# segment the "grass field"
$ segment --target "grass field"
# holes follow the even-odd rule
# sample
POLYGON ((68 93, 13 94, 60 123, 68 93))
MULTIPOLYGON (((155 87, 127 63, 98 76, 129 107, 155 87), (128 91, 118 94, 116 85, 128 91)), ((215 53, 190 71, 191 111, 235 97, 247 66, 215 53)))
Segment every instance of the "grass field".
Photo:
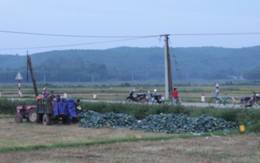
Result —
POLYGON ((219 136, 214 134, 200 137, 196 136, 175 134, 153 133, 123 129, 111 129, 107 128, 95 129, 91 129, 81 128, 76 125, 58 125, 45 126, 38 124, 24 123, 20 124, 16 124, 13 118, 0 118, 0 162, 11 163, 19 163, 24 162, 29 163, 38 162, 59 163, 63 162, 68 163, 73 162, 77 163, 92 162, 170 162, 259 162, 260 158, 260 134, 249 134, 223 135, 219 136))
MULTIPOLYGON (((104 87, 101 86, 97 87, 86 87, 82 86, 78 87, 71 86, 61 87, 53 86, 55 87, 49 87, 47 91, 54 91, 54 93, 62 95, 65 93, 70 97, 82 99, 89 100, 93 99, 93 94, 96 93, 99 100, 124 101, 127 96, 128 96, 129 92, 133 87, 106 86, 104 87)), ((203 93, 207 101, 212 95, 212 91, 214 91, 214 86, 178 86, 179 94, 183 102, 200 102, 200 98, 203 93)), ((253 96, 251 90, 257 91, 255 92, 260 92, 260 87, 254 86, 221 86, 220 91, 220 95, 223 97, 226 92, 229 96, 233 96, 238 102, 241 96, 253 96)), ((3 97, 17 97, 17 91, 18 91, 16 86, 0 86, 0 91, 3 97)), ((156 86, 134 86, 136 90, 136 93, 141 92, 146 93, 153 90, 155 87, 160 95, 165 93, 164 87, 160 86, 154 87, 156 86)), ((33 98, 34 94, 33 89, 31 85, 26 85, 26 87, 22 88, 23 98, 33 98)), ((41 94, 42 89, 38 87, 39 94, 41 94)))

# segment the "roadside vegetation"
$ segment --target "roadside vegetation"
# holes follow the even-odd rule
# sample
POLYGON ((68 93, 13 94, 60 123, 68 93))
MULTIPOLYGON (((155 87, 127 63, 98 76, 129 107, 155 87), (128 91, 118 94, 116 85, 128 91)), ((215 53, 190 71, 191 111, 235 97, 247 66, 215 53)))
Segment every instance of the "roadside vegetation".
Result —
MULTIPOLYGON (((53 90, 57 94, 67 93, 69 97, 72 97, 81 99, 81 105, 84 111, 91 110, 101 113, 111 112, 118 113, 124 113, 132 115, 138 119, 142 119, 151 114, 170 113, 178 114, 183 113, 195 117, 205 114, 212 117, 221 118, 227 121, 237 122, 238 126, 242 124, 246 126, 248 132, 260 132, 260 109, 237 108, 231 109, 221 109, 206 107, 191 107, 167 105, 144 105, 136 104, 128 105, 124 104, 125 99, 128 95, 130 89, 134 87, 136 88, 136 92, 144 92, 151 91, 155 88, 157 88, 159 94, 164 94, 164 88, 158 84, 147 85, 142 83, 133 85, 129 83, 122 83, 116 85, 102 84, 98 86, 91 85, 71 84, 64 85, 62 84, 51 84, 47 85, 49 90, 53 90), (96 93, 98 102, 82 102, 85 100, 93 100, 93 93, 96 93), (122 103, 110 103, 102 102, 103 100, 108 101, 116 101, 122 103)), ((23 96, 24 100, 11 100, 16 97, 17 88, 10 86, 0 86, 0 91, 2 92, 2 96, 0 99, 0 118, 6 116, 15 115, 17 105, 35 104, 32 87, 27 84, 23 90, 23 96), (8 97, 4 95, 8 93, 8 97)), ((200 97, 202 93, 205 94, 206 102, 211 97, 211 93, 214 89, 214 86, 199 86, 203 83, 195 83, 194 86, 178 86, 179 94, 183 102, 200 102, 200 97)), ((236 98, 237 104, 239 104, 239 98, 242 96, 251 96, 252 94, 251 90, 258 91, 255 86, 237 86, 229 85, 228 82, 222 82, 221 94, 227 93, 236 98)), ((181 84, 179 82, 175 85, 181 84)))
MULTIPOLYGON (((113 103, 97 102, 94 103, 90 102, 82 102, 81 105, 84 111, 91 110, 101 113, 113 112, 116 113, 123 113, 135 116, 138 119, 142 119, 149 115, 164 113, 171 113, 180 114, 182 113, 193 117, 197 117, 204 114, 217 118, 221 118, 227 121, 231 121, 236 122, 238 126, 241 125, 245 125, 247 129, 247 132, 260 132, 260 109, 239 109, 235 108, 231 109, 222 109, 207 107, 189 107, 183 106, 161 105, 145 105, 135 104, 127 105, 122 103, 120 104, 113 103)), ((33 101, 14 102, 11 102, 5 99, 0 99, 0 109, 1 117, 6 117, 2 115, 15 115, 15 111, 16 105, 21 104, 28 104, 33 101)))

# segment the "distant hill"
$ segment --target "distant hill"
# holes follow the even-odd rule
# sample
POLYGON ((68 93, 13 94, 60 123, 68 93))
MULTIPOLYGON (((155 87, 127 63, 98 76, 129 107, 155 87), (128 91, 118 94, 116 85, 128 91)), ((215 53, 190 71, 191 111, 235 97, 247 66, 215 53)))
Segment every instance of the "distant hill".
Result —
MULTIPOLYGON (((164 49, 159 47, 145 48, 140 48, 121 47, 105 50, 74 50, 54 51, 32 54, 31 56, 36 75, 37 81, 43 81, 45 76, 46 81, 79 82, 102 81, 129 81, 133 80, 144 81, 155 80, 160 81, 164 81, 164 49)), ((256 47, 240 48, 235 49, 231 48, 207 47, 185 48, 170 48, 173 75, 173 79, 229 79, 235 76, 242 76, 248 79, 260 79, 260 46, 254 46, 256 47)), ((0 55, 0 82, 14 82, 14 77, 19 70, 25 78, 26 74, 26 56, 12 55, 0 55)))

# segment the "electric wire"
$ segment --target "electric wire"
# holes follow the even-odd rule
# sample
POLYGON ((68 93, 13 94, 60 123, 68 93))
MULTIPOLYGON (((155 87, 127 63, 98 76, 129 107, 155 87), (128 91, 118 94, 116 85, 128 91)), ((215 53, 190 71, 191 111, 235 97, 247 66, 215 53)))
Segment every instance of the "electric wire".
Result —
POLYGON ((42 33, 26 32, 3 30, 0 29, 0 33, 16 34, 25 35, 43 36, 54 37, 65 37, 84 38, 95 38, 99 39, 118 38, 122 38, 118 40, 111 40, 95 42, 84 43, 80 43, 61 45, 41 46, 31 47, 11 48, 0 48, 1 52, 3 50, 16 50, 31 49, 58 48, 67 47, 78 46, 96 44, 102 44, 107 43, 120 42, 134 40, 140 39, 157 37, 159 38, 159 42, 161 41, 161 37, 166 36, 222 36, 241 35, 260 35, 260 32, 244 32, 238 33, 240 32, 234 33, 236 32, 230 33, 176 33, 168 34, 139 36, 111 36, 85 35, 81 35, 61 34, 56 34, 42 33))
POLYGON ((207 35, 205 36, 214 35, 212 36, 217 35, 260 35, 260 32, 232 32, 216 33, 218 32, 210 33, 174 33, 170 34, 152 35, 144 35, 140 36, 136 35, 137 36, 132 35, 124 36, 111 36, 99 35, 101 36, 95 35, 81 35, 63 34, 56 34, 44 33, 26 32, 16 31, 4 30, 0 29, 0 32, 3 33, 17 34, 28 35, 44 36, 59 37, 71 37, 88 38, 125 38, 142 37, 156 37, 160 36, 161 37, 166 35, 179 36, 200 36, 207 35))
POLYGON ((79 35, 63 34, 57 34, 41 33, 28 32, 12 31, 4 30, 0 30, 1 33, 17 34, 26 35, 44 36, 59 37, 67 37, 84 38, 128 38, 145 37, 157 37, 161 35, 149 35, 137 36, 131 35, 133 36, 105 36, 99 35, 101 36, 95 35, 79 35))
POLYGON ((242 33, 236 32, 238 33, 176 33, 170 34, 168 35, 175 36, 221 36, 225 35, 223 36, 228 35, 226 36, 231 35, 260 35, 260 32, 240 32, 242 33))
POLYGON ((0 50, 15 50, 32 49, 37 49, 54 48, 70 47, 75 46, 89 45, 98 44, 109 43, 120 42, 129 41, 133 40, 144 39, 149 38, 154 36, 145 36, 147 37, 143 36, 145 37, 128 38, 128 39, 111 40, 105 41, 95 42, 83 43, 71 44, 61 45, 45 46, 32 47, 28 47, 12 48, 1 48, 0 50))

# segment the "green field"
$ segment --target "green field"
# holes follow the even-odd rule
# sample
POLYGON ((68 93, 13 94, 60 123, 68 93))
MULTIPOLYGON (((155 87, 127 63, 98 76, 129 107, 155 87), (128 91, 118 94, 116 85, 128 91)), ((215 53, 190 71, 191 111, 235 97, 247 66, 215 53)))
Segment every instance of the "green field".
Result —
MULTIPOLYGON (((115 85, 109 84, 87 84, 81 83, 77 84, 73 83, 71 84, 48 84, 47 87, 49 92, 54 90, 54 93, 62 95, 65 93, 70 97, 89 100, 93 99, 93 94, 96 93, 99 100, 118 101, 123 101, 128 96, 129 92, 132 88, 136 88, 136 93, 140 92, 144 93, 151 92, 155 89, 157 89, 158 93, 164 95, 165 89, 163 85, 159 84, 148 85, 146 84, 134 84, 136 85, 120 84, 115 85)), ((207 86, 209 85, 201 86, 195 83, 193 87, 188 85, 184 86, 179 86, 176 83, 176 87, 178 88, 180 98, 185 102, 200 102, 200 98, 203 93, 205 95, 206 99, 210 98, 215 88, 213 83, 213 86, 207 86)), ((241 96, 253 96, 251 89, 257 92, 260 92, 260 87, 255 85, 249 86, 251 85, 225 85, 220 87, 220 95, 223 97, 226 92, 229 96, 233 96, 238 102, 241 96)), ((9 85, 4 85, 0 85, 0 90, 2 97, 10 98, 19 96, 17 95, 18 89, 16 84, 9 85)), ((31 84, 24 84, 22 90, 23 98, 34 98, 34 93, 33 88, 31 84)), ((43 86, 38 88, 39 95, 41 94, 43 86)))

